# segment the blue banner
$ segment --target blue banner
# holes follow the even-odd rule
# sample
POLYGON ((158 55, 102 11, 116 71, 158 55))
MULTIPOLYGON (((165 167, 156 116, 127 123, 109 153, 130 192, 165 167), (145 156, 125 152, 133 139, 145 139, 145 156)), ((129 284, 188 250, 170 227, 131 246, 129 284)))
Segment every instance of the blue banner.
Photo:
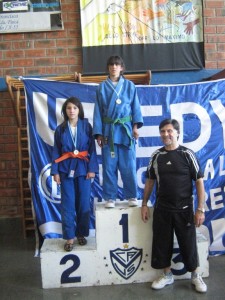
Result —
MULTIPOLYGON (((136 146, 137 158, 137 171, 139 195, 139 199, 142 199, 145 177, 145 173, 151 154, 162 145, 159 134, 158 124, 165 118, 176 118, 180 123, 181 129, 179 143, 192 149, 199 158, 204 175, 204 180, 206 195, 206 219, 199 231, 205 235, 209 242, 209 255, 225 254, 225 211, 224 202, 225 184, 225 164, 224 159, 225 137, 225 80, 218 80, 209 82, 180 85, 137 86, 145 125, 139 130, 140 136, 136 146)), ((62 122, 61 109, 63 103, 69 96, 76 96, 82 101, 86 119, 87 117, 92 125, 96 85, 42 80, 38 79, 23 79, 26 95, 31 175, 31 190, 38 227, 43 237, 48 238, 62 237, 60 214, 60 191, 50 175, 51 159, 55 128, 62 122)), ((99 175, 95 180, 92 186, 92 206, 95 201, 101 201, 102 169, 100 148, 96 146, 99 160, 99 175)), ((122 184, 119 178, 119 191, 118 198, 122 200, 122 184)), ((93 213, 90 228, 94 228, 94 211, 93 213)), ((153 206, 155 197, 153 194, 150 200, 153 206)), ((194 198, 196 203, 196 197, 194 193, 194 198)))

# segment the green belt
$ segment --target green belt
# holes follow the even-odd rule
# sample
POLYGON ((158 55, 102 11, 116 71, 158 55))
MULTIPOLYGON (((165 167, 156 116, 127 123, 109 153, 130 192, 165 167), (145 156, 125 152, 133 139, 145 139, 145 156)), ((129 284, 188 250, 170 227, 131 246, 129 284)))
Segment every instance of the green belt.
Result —
POLYGON ((110 143, 110 149, 111 153, 114 153, 114 144, 113 140, 114 134, 114 125, 117 124, 121 124, 125 129, 127 134, 130 139, 130 146, 132 143, 132 137, 128 129, 125 125, 126 122, 130 122, 132 119, 132 117, 130 116, 125 116, 127 117, 119 118, 118 118, 114 120, 108 117, 104 117, 103 120, 104 123, 108 124, 112 124, 111 129, 111 133, 112 135, 110 143))

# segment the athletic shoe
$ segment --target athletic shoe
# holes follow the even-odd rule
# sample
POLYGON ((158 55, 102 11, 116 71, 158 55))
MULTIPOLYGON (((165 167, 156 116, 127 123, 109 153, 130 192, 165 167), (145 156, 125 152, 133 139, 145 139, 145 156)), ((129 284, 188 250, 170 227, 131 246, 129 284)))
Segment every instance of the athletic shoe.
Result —
POLYGON ((106 208, 114 208, 115 206, 115 201, 113 200, 108 200, 107 202, 106 200, 105 207, 106 208))
POLYGON ((191 279, 192 284, 195 285, 195 289, 197 292, 204 293, 207 291, 207 286, 204 282, 202 278, 198 273, 196 277, 191 279))
POLYGON ((130 207, 133 207, 138 206, 138 202, 136 198, 130 198, 129 200, 128 198, 128 203, 130 207))
POLYGON ((169 285, 174 283, 174 279, 173 276, 167 276, 163 273, 158 279, 154 280, 151 287, 153 288, 151 289, 156 289, 156 290, 164 288, 167 285, 169 285))

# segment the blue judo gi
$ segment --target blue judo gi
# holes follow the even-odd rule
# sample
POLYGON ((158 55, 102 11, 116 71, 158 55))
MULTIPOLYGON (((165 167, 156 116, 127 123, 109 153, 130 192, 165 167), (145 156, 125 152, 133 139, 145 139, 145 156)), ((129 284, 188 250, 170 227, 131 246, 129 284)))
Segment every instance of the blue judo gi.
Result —
POLYGON ((85 179, 88 172, 98 173, 98 167, 95 143, 92 133, 92 128, 87 119, 81 120, 79 118, 77 125, 77 138, 76 149, 67 123, 65 127, 59 125, 56 129, 54 139, 54 144, 52 156, 52 160, 51 175, 59 174, 61 182, 61 212, 62 224, 63 238, 67 240, 82 236, 89 236, 90 209, 91 179, 85 179), (68 158, 57 163, 54 161, 64 154, 70 152, 72 152, 77 149, 79 152, 88 151, 87 160, 78 158, 68 158))
POLYGON ((123 193, 124 199, 137 198, 136 161, 135 141, 132 137, 133 124, 136 123, 139 129, 143 124, 143 118, 141 112, 140 104, 135 85, 130 81, 121 76, 116 86, 114 86, 110 78, 100 84, 96 93, 96 101, 94 109, 93 124, 93 135, 96 137, 101 134, 104 138, 104 144, 102 148, 103 182, 103 195, 104 200, 116 200, 118 191, 118 170, 120 171, 122 182, 123 180, 123 193))

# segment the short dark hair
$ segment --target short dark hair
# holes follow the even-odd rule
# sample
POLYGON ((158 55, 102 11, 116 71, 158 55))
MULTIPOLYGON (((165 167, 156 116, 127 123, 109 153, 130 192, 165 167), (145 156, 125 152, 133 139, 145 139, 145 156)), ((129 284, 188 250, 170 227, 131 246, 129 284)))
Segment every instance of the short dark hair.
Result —
POLYGON ((108 68, 110 65, 117 64, 122 66, 123 70, 122 73, 121 71, 122 74, 125 69, 125 64, 123 60, 120 56, 116 55, 112 55, 114 56, 110 56, 107 61, 107 70, 108 72, 108 68))
POLYGON ((84 119, 84 112, 82 104, 78 98, 74 97, 71 97, 67 99, 64 103, 62 107, 61 113, 62 113, 64 120, 64 122, 67 122, 68 121, 68 117, 66 113, 66 110, 68 103, 71 103, 78 107, 79 111, 79 115, 77 116, 81 119, 84 119))
POLYGON ((160 123, 159 128, 159 130, 165 126, 169 124, 171 124, 176 131, 177 129, 177 131, 180 135, 180 126, 178 121, 174 119, 165 119, 160 123))

